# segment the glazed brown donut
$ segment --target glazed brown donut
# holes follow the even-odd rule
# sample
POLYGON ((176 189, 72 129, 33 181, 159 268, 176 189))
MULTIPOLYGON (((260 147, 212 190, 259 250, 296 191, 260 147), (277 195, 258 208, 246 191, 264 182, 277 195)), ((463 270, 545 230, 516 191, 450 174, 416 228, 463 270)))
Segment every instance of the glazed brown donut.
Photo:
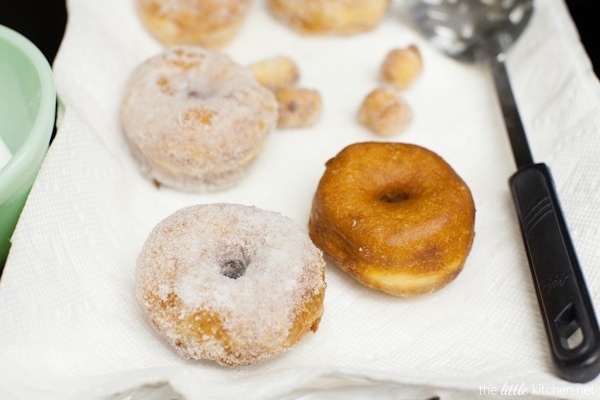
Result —
POLYGON ((323 311, 323 303, 326 286, 324 279, 325 262, 320 251, 291 219, 277 213, 243 205, 222 203, 191 206, 175 212, 156 225, 146 240, 137 261, 137 298, 151 325, 161 337, 186 359, 209 359, 228 366, 249 365, 272 358, 289 349, 307 334, 317 330, 323 311))
POLYGON ((286 25, 297 31, 307 34, 328 34, 349 35, 368 31, 374 29, 382 20, 389 6, 389 0, 269 0, 270 8, 275 17, 286 25))
POLYGON ((376 142, 366 142, 349 145, 328 162, 313 199, 309 223, 309 233, 312 240, 338 266, 366 286, 397 296, 411 296, 436 291, 452 281, 460 272, 470 251, 474 236, 475 207, 469 187, 441 157, 427 149, 412 144, 376 142))
POLYGON ((184 44, 198 45, 209 48, 220 48, 232 40, 239 31, 252 4, 252 0, 137 0, 137 5, 142 20, 150 32, 164 44, 169 46, 184 44))
POLYGON ((272 92, 258 83, 247 68, 236 63, 223 53, 212 51, 196 46, 180 46, 167 49, 142 63, 132 72, 126 88, 121 110, 121 120, 124 134, 134 156, 138 160, 143 174, 158 184, 189 192, 205 192, 222 190, 234 185, 246 174, 249 167, 260 152, 278 120, 278 104, 272 92))

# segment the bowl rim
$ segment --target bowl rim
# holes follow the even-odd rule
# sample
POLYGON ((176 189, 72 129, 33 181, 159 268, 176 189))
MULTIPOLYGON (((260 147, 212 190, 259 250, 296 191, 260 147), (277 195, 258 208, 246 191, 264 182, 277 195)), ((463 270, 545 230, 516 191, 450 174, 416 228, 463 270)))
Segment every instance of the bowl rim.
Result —
POLYGON ((30 62, 37 74, 40 82, 40 103, 38 111, 29 133, 22 146, 14 153, 9 161, 0 171, 0 193, 6 194, 0 196, 0 204, 4 203, 12 194, 19 191, 21 185, 26 184, 29 179, 24 179, 24 174, 36 174, 42 159, 48 148, 55 121, 57 96, 52 68, 40 49, 27 38, 18 32, 4 25, 0 25, 0 38, 21 53, 30 62), (35 171, 27 171, 33 168, 35 171))

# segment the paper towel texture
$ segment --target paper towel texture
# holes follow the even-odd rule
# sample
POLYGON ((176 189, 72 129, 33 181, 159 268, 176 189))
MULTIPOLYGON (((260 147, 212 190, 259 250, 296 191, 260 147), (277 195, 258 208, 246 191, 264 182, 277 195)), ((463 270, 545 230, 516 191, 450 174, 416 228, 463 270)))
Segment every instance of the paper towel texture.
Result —
MULTIPOLYGON (((223 50, 243 65, 276 55, 288 55, 299 63, 302 86, 318 89, 323 96, 323 116, 312 129, 275 131, 247 177, 237 186, 221 194, 193 195, 157 188, 141 176, 123 138, 118 118, 124 84, 134 66, 162 49, 141 24, 132 1, 114 0, 68 0, 69 24, 54 66, 57 89, 63 108, 59 129, 14 235, 12 249, 0 285, 0 399, 74 399, 105 398, 145 384, 167 382, 185 399, 295 399, 331 399, 355 393, 363 398, 393 399, 441 396, 443 400, 490 397, 506 387, 525 387, 521 398, 558 397, 589 400, 600 394, 597 380, 586 385, 571 385, 555 377, 507 182, 515 168, 489 73, 484 67, 461 64, 440 55, 403 21, 394 2, 388 16, 375 31, 350 37, 314 37, 298 35, 272 18, 264 1, 256 1, 239 36, 223 50), (362 287, 334 266, 327 265, 325 311, 319 330, 275 360, 251 367, 228 369, 209 362, 184 362, 149 329, 134 296, 135 261, 148 232, 161 219, 185 205, 218 202, 240 203, 280 212, 306 229, 312 196, 327 160, 349 143, 378 139, 355 120, 363 96, 380 84, 379 66, 389 50, 414 43, 422 50, 425 72, 404 95, 416 117, 405 133, 394 140, 422 145, 440 154, 470 186, 477 206, 475 243, 462 273, 448 287, 431 295, 409 299, 394 298, 362 287)), ((600 223, 600 89, 562 0, 539 1, 531 24, 509 55, 508 68, 535 159, 550 165, 595 308, 600 309, 599 231, 600 223)))

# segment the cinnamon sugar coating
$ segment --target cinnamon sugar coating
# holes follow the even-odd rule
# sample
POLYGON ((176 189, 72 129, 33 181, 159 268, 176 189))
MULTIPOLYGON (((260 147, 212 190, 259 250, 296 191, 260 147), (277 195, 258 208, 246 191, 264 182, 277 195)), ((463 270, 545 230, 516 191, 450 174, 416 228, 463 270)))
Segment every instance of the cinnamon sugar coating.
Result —
POLYGON ((276 127, 278 115, 278 105, 273 93, 254 80, 248 69, 236 63, 223 53, 215 52, 194 46, 180 46, 168 49, 142 63, 132 72, 126 88, 121 110, 121 120, 124 134, 134 156, 138 161, 143 174, 158 184, 189 192, 205 192, 223 190, 236 184, 245 176, 250 166, 261 151, 272 130, 276 127))
POLYGON ((317 330, 322 315, 325 290, 324 272, 325 264, 322 254, 292 220, 277 213, 237 204, 205 204, 182 209, 172 214, 159 223, 149 235, 141 251, 137 264, 137 297, 151 325, 162 339, 171 345, 182 357, 195 360, 206 359, 228 366, 249 365, 272 358, 288 350, 309 333, 317 330))

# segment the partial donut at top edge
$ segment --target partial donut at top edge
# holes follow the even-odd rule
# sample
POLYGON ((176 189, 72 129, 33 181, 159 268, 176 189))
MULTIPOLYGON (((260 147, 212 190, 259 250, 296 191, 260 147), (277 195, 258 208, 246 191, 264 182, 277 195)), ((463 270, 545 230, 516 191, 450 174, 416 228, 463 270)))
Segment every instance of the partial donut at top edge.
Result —
POLYGON ((197 45, 213 49, 221 48, 235 38, 240 30, 252 4, 252 0, 136 0, 139 14, 148 31, 162 43, 168 46, 182 45, 186 44, 197 45))
POLYGON ((369 31, 377 27, 387 12, 389 5, 389 0, 269 0, 270 9, 274 16, 284 24, 297 31, 304 34, 329 35, 351 35, 369 31))

